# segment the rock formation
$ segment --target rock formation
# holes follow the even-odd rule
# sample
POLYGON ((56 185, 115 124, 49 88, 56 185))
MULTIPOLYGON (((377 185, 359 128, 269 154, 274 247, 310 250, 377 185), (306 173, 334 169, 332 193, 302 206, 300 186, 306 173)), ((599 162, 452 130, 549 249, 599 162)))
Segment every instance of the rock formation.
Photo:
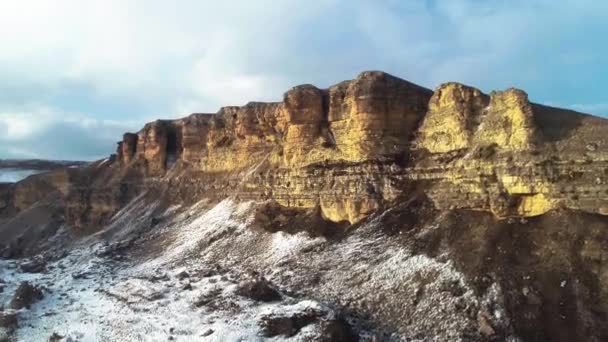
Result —
MULTIPOLYGON (((364 72, 357 77, 322 90, 312 85, 300 85, 287 91, 280 103, 251 102, 241 107, 224 107, 214 114, 196 113, 182 119, 153 121, 136 133, 126 133, 118 144, 116 155, 81 168, 65 169, 37 175, 16 184, 0 185, 0 235, 9 245, 20 238, 18 227, 28 223, 27 211, 44 207, 48 216, 82 234, 106 228, 113 234, 137 198, 147 196, 164 205, 190 205, 203 199, 215 204, 229 197, 237 203, 246 201, 263 202, 266 207, 255 218, 264 231, 316 232, 323 236, 339 236, 372 221, 388 235, 420 230, 410 243, 430 256, 445 255, 483 291, 491 291, 484 279, 488 272, 507 291, 508 307, 516 318, 515 329, 526 337, 534 336, 536 325, 542 325, 543 337, 557 337, 564 331, 570 338, 608 337, 605 322, 608 313, 607 280, 604 263, 608 254, 604 229, 608 211, 608 120, 530 102, 526 93, 515 88, 486 94, 475 88, 456 83, 443 84, 433 91, 381 72, 364 72), (562 311, 578 318, 564 325, 546 312, 562 315, 562 311), (555 289, 567 277, 580 279, 555 289), (298 222, 316 227, 297 228, 298 222), (528 271, 539 277, 530 280, 528 271)), ((506 336, 508 329, 490 322, 487 311, 478 311, 475 317, 488 340, 501 329, 506 336)), ((383 319, 407 321, 400 303, 394 316, 379 310, 367 310, 383 319)), ((152 207, 142 219, 151 221, 142 232, 159 223, 152 207)), ((415 297, 425 288, 406 292, 415 297)), ((375 298, 378 304, 391 306, 382 298, 375 298)))
POLYGON ((429 104, 429 111, 419 131, 419 147, 428 149, 431 153, 441 153, 481 146, 497 145, 504 149, 519 151, 531 150, 538 137, 533 115, 532 106, 528 100, 527 94, 520 90, 511 89, 501 92, 495 92, 490 96, 485 95, 477 89, 454 83, 450 83, 441 86, 436 90, 429 104))
POLYGON ((117 155, 106 162, 94 164, 84 172, 58 172, 17 184, 8 201, 8 190, 3 190, 4 204, 22 210, 52 191, 58 191, 66 201, 66 218, 78 227, 99 225, 141 190, 171 188, 176 196, 193 198, 204 196, 219 198, 235 195, 242 199, 272 199, 286 207, 319 208, 325 219, 355 223, 380 208, 390 207, 394 200, 421 185, 438 208, 449 209, 462 208, 491 211, 498 217, 535 216, 557 208, 565 207, 603 214, 608 213, 608 186, 605 181, 607 121, 582 114, 532 104, 523 90, 511 89, 486 95, 477 89, 456 83, 441 84, 434 92, 382 72, 364 72, 355 79, 322 90, 310 85, 297 86, 285 93, 283 101, 276 103, 251 102, 241 107, 224 107, 216 114, 193 114, 183 119, 161 120, 146 124, 139 133, 126 133, 118 144, 117 155))

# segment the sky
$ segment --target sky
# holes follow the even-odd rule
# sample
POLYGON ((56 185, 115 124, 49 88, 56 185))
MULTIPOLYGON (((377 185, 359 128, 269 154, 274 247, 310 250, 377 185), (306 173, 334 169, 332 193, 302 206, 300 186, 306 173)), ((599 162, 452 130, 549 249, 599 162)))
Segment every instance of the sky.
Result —
POLYGON ((456 81, 477 87, 486 92, 514 87, 526 89, 532 101, 608 117, 608 43, 608 1, 586 0, 225 0, 182 0, 168 1, 146 0, 0 0, 0 158, 37 158, 94 160, 111 154, 123 132, 140 130, 144 123, 159 118, 177 118, 196 112, 215 112, 223 105, 242 105, 250 101, 279 101, 286 90, 295 85, 309 82, 323 88, 353 77, 365 70, 381 70, 432 89, 446 81, 456 81))

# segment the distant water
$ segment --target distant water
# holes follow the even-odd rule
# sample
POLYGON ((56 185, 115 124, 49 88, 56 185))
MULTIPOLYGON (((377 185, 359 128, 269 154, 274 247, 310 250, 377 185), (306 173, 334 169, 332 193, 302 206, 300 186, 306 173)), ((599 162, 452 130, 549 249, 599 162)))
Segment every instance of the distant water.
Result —
POLYGON ((43 170, 28 170, 24 169, 4 168, 0 168, 0 183, 9 182, 16 182, 21 180, 31 175, 43 172, 46 172, 43 170))

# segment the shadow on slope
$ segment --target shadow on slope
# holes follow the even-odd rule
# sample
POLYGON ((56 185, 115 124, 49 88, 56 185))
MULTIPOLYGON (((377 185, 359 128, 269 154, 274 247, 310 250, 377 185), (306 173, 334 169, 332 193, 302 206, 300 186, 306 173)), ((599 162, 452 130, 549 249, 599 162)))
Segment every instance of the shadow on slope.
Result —
POLYGON ((255 217, 255 226, 271 233, 275 233, 281 231, 293 235, 302 232, 307 232, 312 238, 321 237, 333 240, 340 240, 345 236, 346 232, 350 225, 347 221, 341 222, 333 222, 323 219, 320 208, 310 209, 306 209, 285 207, 280 205, 275 202, 268 202, 257 207, 255 217))
POLYGON ((499 283, 504 292, 507 310, 516 333, 526 341, 573 341, 578 340, 599 341, 608 339, 608 271, 604 262, 608 256, 608 222, 607 217, 568 210, 552 211, 542 216, 520 220, 498 221, 491 214, 464 210, 437 213, 430 229, 422 226, 412 229, 409 224, 410 214, 406 211, 397 210, 383 220, 382 227, 393 224, 403 217, 403 229, 409 232, 402 237, 408 244, 418 247, 417 252, 437 258, 447 258, 455 262, 456 268, 465 274, 472 283, 477 293, 483 293, 495 282, 499 283))
POLYGON ((541 105, 537 104, 533 104, 533 108, 535 121, 540 130, 545 141, 551 143, 556 143, 559 150, 566 149, 564 150, 578 149, 582 152, 586 152, 585 147, 592 143, 596 148, 602 146, 607 146, 608 142, 608 120, 598 117, 570 110, 541 105))

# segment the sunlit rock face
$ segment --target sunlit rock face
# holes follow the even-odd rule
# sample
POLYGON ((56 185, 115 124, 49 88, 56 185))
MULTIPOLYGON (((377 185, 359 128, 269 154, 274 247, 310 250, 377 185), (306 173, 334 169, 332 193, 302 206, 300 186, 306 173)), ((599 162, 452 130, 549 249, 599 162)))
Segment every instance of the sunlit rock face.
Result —
POLYGON ((138 135, 133 133, 124 133, 122 141, 118 143, 117 152, 117 157, 120 162, 125 164, 130 163, 133 159, 135 155, 137 148, 138 135))
POLYGON ((268 103, 250 102, 243 106, 222 107, 216 114, 197 113, 181 119, 156 121, 146 124, 140 132, 124 134, 115 157, 81 171, 67 173, 64 180, 36 185, 37 178, 16 186, 6 202, 21 211, 52 190, 66 199, 67 218, 81 226, 96 225, 106 220, 134 196, 143 191, 159 191, 173 200, 216 199, 233 196, 242 200, 273 200, 286 207, 315 208, 326 220, 356 222, 415 193, 429 197, 438 209, 469 209, 492 212, 498 218, 537 216, 557 208, 569 208, 604 214, 608 213, 608 152, 608 125, 606 120, 570 111, 533 104, 524 91, 513 89, 485 94, 478 89, 457 83, 446 83, 432 91, 382 72, 371 71, 325 89, 309 85, 296 86, 286 92, 281 102, 268 103))
POLYGON ((502 149, 517 151, 530 150, 538 138, 538 133, 534 123, 533 110, 526 93, 517 89, 510 89, 500 92, 494 92, 489 96, 477 89, 456 83, 449 83, 441 86, 436 90, 429 104, 429 110, 420 128, 418 146, 424 148, 433 153, 443 153, 461 149, 483 146, 495 145, 502 149))
POLYGON ((475 142, 481 146, 495 144, 502 148, 517 151, 531 150, 534 146, 534 143, 539 139, 533 116, 532 106, 528 100, 528 95, 524 92, 520 90, 511 88, 505 91, 495 93, 491 95, 490 103, 485 116, 482 120, 479 127, 474 137, 475 142))
POLYGON ((389 155, 397 155, 408 151, 411 139, 419 122, 423 117, 427 109, 428 101, 432 93, 428 90, 386 74, 377 72, 364 72, 356 80, 330 88, 330 96, 329 113, 330 127, 333 132, 337 146, 343 146, 348 160, 355 161, 367 160, 389 155))
MULTIPOLYGON (((0 252, 11 257, 48 251, 57 241, 72 244, 74 236, 115 241, 111 245, 99 244, 87 254, 109 258, 112 265, 139 260, 165 278, 168 270, 149 256, 179 267, 167 281, 149 277, 151 286, 163 283, 177 291, 205 291, 210 288, 189 281, 206 273, 193 268, 185 289, 182 265, 212 265, 230 275, 235 265, 252 274, 270 273, 283 289, 329 300, 377 323, 412 338, 435 340, 514 340, 513 332, 524 340, 607 341, 608 283, 606 217, 608 213, 608 119, 531 103, 523 90, 510 89, 486 94, 470 86, 449 82, 432 91, 381 72, 364 72, 355 79, 323 89, 303 84, 287 91, 280 102, 223 107, 215 114, 196 113, 177 120, 159 120, 146 124, 138 133, 125 133, 114 155, 81 168, 69 168, 32 176, 15 184, 0 184, 0 252), (48 238, 53 231, 61 232, 56 240, 48 238), (19 245, 25 235, 29 246, 19 245)), ((62 281, 51 293, 75 292, 88 303, 104 278, 90 278, 91 292, 71 291, 72 283, 62 281)), ((70 260, 67 270, 92 270, 77 254, 63 254, 56 266, 70 260)), ((230 307, 226 312, 240 322, 225 291, 213 296, 230 307)), ((201 296, 182 296, 177 305, 203 309, 184 300, 201 296)), ((52 266, 58 280, 65 278, 65 268, 52 266)), ((55 278, 42 275, 54 287, 55 278)), ((132 287, 139 299, 142 287, 132 287)), ((217 312, 214 300, 207 308, 217 312)))
MULTIPOLYGON (((195 114, 183 119, 149 123, 138 134, 135 160, 145 160, 147 169, 152 174, 158 174, 166 168, 168 144, 175 141, 173 149, 180 159, 189 163, 199 170, 212 172, 229 171, 246 168, 264 159, 276 166, 298 167, 328 160, 337 160, 359 162, 386 156, 393 156, 407 151, 411 137, 425 113, 431 91, 381 72, 364 72, 355 80, 341 83, 328 89, 320 89, 310 85, 297 86, 285 93, 283 101, 276 103, 251 102, 241 107, 224 107, 215 115, 195 114)), ((127 164, 133 160, 127 156, 133 152, 131 135, 125 135, 121 146, 122 162, 127 164)))
POLYGON ((486 110, 489 103, 489 96, 482 93, 477 89, 456 83, 450 83, 439 86, 434 93, 429 103, 429 110, 419 130, 418 146, 426 149, 433 153, 440 153, 467 148, 471 146, 474 133, 480 123, 481 118, 486 110))
MULTIPOLYGON (((242 191, 242 196, 255 199, 273 197, 280 203, 290 206, 309 207, 319 206, 326 218, 336 221, 346 220, 354 222, 376 210, 385 199, 392 196, 373 192, 374 187, 384 186, 356 178, 370 173, 362 168, 343 181, 338 175, 315 185, 304 169, 322 163, 360 163, 382 159, 394 159, 408 153, 411 140, 419 123, 426 113, 431 91, 382 72, 364 72, 354 80, 341 83, 328 89, 320 89, 312 85, 296 86, 285 93, 282 102, 272 103, 251 102, 241 107, 224 107, 216 114, 193 114, 183 119, 149 123, 137 135, 137 143, 133 147, 133 135, 127 134, 119 144, 118 160, 123 167, 137 169, 150 176, 160 176, 172 167, 175 161, 193 171, 223 175, 219 179, 226 179, 252 168, 263 170, 257 177, 266 177, 262 184, 250 184, 247 191, 242 191), (345 190, 334 191, 337 187, 345 190)), ((243 182, 243 178, 225 181, 229 184, 243 182)))

